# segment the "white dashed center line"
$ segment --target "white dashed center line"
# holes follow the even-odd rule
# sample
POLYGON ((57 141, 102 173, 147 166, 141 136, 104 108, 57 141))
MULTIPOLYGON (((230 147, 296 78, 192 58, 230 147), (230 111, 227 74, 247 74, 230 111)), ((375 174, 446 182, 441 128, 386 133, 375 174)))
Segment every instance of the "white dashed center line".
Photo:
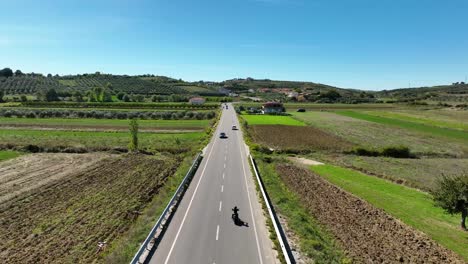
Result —
POLYGON ((222 201, 220 201, 219 207, 219 211, 221 211, 222 207, 222 201))
POLYGON ((219 237, 219 224, 217 227, 216 237, 216 241, 218 241, 219 237))
POLYGON ((222 185, 221 187, 221 191, 222 193, 224 189, 224 185, 222 185))

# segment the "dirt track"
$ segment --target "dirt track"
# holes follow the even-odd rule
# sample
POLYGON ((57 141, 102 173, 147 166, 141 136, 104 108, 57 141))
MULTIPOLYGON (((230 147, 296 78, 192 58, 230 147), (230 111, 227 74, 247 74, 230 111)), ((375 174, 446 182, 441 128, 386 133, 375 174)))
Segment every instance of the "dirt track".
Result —
POLYGON ((354 261, 368 263, 465 263, 452 252, 442 247, 423 234, 411 228, 379 209, 331 184, 308 170, 290 165, 283 164, 277 166, 277 170, 287 185, 299 195, 303 203, 322 224, 326 225, 342 246, 345 251, 354 261))

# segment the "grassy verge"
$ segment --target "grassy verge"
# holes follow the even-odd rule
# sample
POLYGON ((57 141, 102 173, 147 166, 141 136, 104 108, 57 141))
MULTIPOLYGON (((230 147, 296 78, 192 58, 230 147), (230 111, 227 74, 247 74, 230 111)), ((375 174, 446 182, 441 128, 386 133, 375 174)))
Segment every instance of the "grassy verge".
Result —
POLYGON ((447 248, 457 253, 468 261, 468 233, 459 229, 459 217, 446 214, 443 210, 434 206, 432 201, 430 195, 404 186, 392 183, 382 179, 366 175, 352 170, 330 165, 324 165, 320 166, 313 166, 311 169, 334 184, 353 194, 366 200, 375 206, 382 209, 391 214, 410 226, 423 232, 436 241, 447 248))
POLYGON ((19 153, 21 152, 13 151, 0 151, 0 161, 1 161, 9 159, 15 158, 23 154, 19 153))
POLYGON ((281 125, 300 126, 305 126, 305 123, 302 122, 292 118, 288 116, 284 116, 264 115, 242 115, 242 118, 247 121, 249 125, 267 125, 271 124, 276 125, 281 125))
POLYGON ((434 135, 447 137, 456 139, 460 139, 468 142, 468 133, 463 131, 432 126, 427 125, 419 123, 407 121, 399 119, 378 116, 352 111, 338 111, 335 113, 342 115, 358 119, 387 125, 396 126, 401 128, 413 130, 421 132, 433 134, 434 135))
POLYGON ((257 155, 256 161, 264 183, 273 204, 277 212, 285 218, 289 227, 297 237, 301 251, 307 257, 319 263, 336 263, 346 260, 344 255, 335 243, 332 237, 310 214, 301 204, 297 195, 288 189, 277 174, 275 168, 275 163, 269 163, 264 161, 262 156, 257 155))

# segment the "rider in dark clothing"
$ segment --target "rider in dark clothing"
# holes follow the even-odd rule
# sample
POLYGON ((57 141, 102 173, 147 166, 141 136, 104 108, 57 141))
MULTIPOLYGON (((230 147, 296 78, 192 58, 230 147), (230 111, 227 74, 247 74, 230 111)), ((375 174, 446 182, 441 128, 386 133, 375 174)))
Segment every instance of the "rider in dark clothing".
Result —
POLYGON ((239 210, 236 205, 232 210, 234 212, 233 214, 237 219, 238 216, 238 212, 239 210))

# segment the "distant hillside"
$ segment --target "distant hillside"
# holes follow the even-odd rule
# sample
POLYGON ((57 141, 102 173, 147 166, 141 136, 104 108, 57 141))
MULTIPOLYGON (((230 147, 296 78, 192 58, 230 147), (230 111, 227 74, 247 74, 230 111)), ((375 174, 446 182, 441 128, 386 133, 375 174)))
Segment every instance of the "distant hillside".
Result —
POLYGON ((5 95, 36 95, 53 88, 59 93, 71 94, 76 91, 84 93, 98 87, 105 87, 113 95, 120 93, 149 96, 156 95, 184 95, 188 97, 196 95, 207 96, 219 96, 224 94, 220 92, 220 88, 224 88, 224 93, 232 92, 242 95, 243 99, 252 98, 266 100, 270 100, 327 103, 371 103, 394 102, 415 102, 428 101, 466 104, 468 100, 468 85, 463 83, 455 83, 451 85, 387 90, 376 92, 341 88, 319 83, 246 78, 242 79, 238 78, 219 82, 189 82, 164 76, 146 75, 131 76, 125 75, 117 75, 98 73, 61 76, 45 75, 34 73, 25 74, 18 70, 14 72, 8 68, 0 70, 0 91, 5 95))
POLYGON ((95 73, 93 74, 71 75, 67 76, 50 75, 46 76, 39 74, 20 74, 7 77, 0 77, 0 91, 3 91, 5 95, 12 94, 36 94, 52 88, 60 92, 72 92, 77 91, 84 92, 92 89, 96 87, 108 87, 112 90, 114 94, 121 92, 128 94, 159 95, 182 94, 197 94, 218 95, 217 89, 203 84, 186 82, 163 76, 154 76, 148 75, 138 76, 116 75, 95 73))
POLYGON ((372 92, 363 91, 357 90, 340 88, 324 84, 309 82, 283 81, 263 79, 264 80, 259 80, 251 78, 244 79, 235 79, 229 80, 219 83, 225 88, 238 93, 247 93, 253 96, 267 100, 295 101, 329 103, 336 102, 345 103, 354 103, 377 102, 372 92))
POLYGON ((455 102, 468 103, 468 84, 460 83, 455 83, 451 85, 436 86, 432 87, 406 88, 402 89, 386 90, 376 92, 376 96, 380 98, 385 98, 390 100, 394 100, 403 102, 408 101, 427 101, 450 102, 455 102))

